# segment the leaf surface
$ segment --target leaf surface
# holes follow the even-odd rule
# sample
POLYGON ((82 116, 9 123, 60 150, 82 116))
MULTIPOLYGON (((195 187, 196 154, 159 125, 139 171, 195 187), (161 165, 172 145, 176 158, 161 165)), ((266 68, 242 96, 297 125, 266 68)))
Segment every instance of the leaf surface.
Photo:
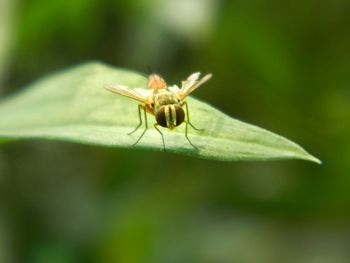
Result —
MULTIPOLYGON (((131 135, 127 135, 139 124, 137 108, 138 102, 106 91, 104 87, 111 84, 121 84, 133 87, 146 87, 146 78, 138 73, 116 68, 100 63, 88 63, 53 74, 37 81, 16 94, 4 99, 0 103, 0 142, 16 139, 25 139, 34 138, 63 140, 80 143, 107 146, 130 148, 142 133, 143 127, 131 135)), ((198 149, 193 148, 185 138, 185 123, 174 130, 162 129, 167 152, 179 153, 207 159, 227 161, 246 160, 302 159, 321 163, 318 159, 307 153, 303 148, 283 137, 258 127, 251 125, 230 117, 209 105, 191 97, 185 98, 189 106, 191 121, 196 127, 204 128, 204 131, 197 131, 189 127, 188 136, 198 149)), ((163 147, 161 136, 153 127, 155 120, 153 115, 148 114, 148 120, 149 128, 142 139, 134 148, 143 148, 162 151, 163 147)), ((209 82, 202 88, 211 88, 209 82)))

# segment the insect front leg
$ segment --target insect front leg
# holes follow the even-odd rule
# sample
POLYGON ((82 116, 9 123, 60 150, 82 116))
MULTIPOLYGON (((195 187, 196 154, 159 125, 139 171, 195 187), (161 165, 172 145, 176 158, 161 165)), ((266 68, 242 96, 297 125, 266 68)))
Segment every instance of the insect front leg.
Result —
POLYGON ((129 135, 135 132, 142 124, 141 109, 143 110, 144 114, 145 124, 145 128, 140 136, 135 143, 130 146, 135 146, 141 139, 147 130, 148 128, 147 115, 145 107, 142 105, 138 105, 139 121, 140 119, 140 121, 137 127, 130 133, 129 134, 129 135))

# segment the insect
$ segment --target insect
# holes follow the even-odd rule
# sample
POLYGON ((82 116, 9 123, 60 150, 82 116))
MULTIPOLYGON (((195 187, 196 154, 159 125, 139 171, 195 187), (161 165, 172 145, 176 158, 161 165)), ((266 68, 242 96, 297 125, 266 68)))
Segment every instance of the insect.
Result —
POLYGON ((183 100, 192 92, 211 78, 212 74, 208 74, 201 78, 199 72, 190 75, 186 80, 182 82, 181 89, 176 85, 168 86, 164 79, 158 74, 153 74, 149 75, 147 85, 148 89, 140 88, 132 88, 122 85, 111 85, 104 88, 114 93, 125 96, 143 103, 138 105, 139 123, 134 130, 129 133, 129 135, 137 131, 142 126, 142 117, 141 110, 144 114, 145 124, 145 128, 140 136, 132 146, 135 146, 141 139, 147 130, 148 128, 147 117, 147 113, 154 115, 156 120, 154 127, 161 135, 163 144, 163 148, 165 152, 165 145, 163 133, 160 131, 159 126, 167 128, 171 130, 185 122, 185 136, 189 143, 196 149, 198 148, 191 142, 188 136, 188 125, 189 125, 196 130, 202 130, 195 127, 190 121, 188 106, 187 102, 183 100))

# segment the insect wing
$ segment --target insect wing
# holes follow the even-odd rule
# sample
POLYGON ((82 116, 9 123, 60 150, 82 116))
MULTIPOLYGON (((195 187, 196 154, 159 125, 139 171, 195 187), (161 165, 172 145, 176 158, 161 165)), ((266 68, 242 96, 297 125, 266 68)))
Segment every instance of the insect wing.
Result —
POLYGON ((200 73, 198 72, 190 75, 187 79, 187 80, 182 82, 182 86, 178 93, 178 97, 182 100, 183 99, 201 85, 207 81, 212 77, 212 74, 208 74, 203 77, 204 78, 199 79, 200 75, 200 73))
POLYGON ((168 89, 170 91, 173 93, 177 94, 182 90, 176 85, 172 85, 174 86, 169 86, 168 89))
POLYGON ((116 93, 120 95, 128 97, 141 102, 143 103, 147 103, 150 97, 151 93, 151 91, 146 89, 138 88, 133 89, 123 85, 111 85, 104 87, 108 90, 114 93, 116 93))

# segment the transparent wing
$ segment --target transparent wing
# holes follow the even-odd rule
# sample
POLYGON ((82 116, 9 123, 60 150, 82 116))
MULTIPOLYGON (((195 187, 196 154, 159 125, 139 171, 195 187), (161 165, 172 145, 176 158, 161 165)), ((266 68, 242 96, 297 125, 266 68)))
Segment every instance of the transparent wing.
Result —
POLYGON ((183 99, 201 85, 207 81, 212 77, 212 74, 208 74, 203 77, 204 78, 199 79, 200 75, 200 73, 198 72, 190 75, 186 80, 182 82, 182 86, 180 90, 177 93, 178 96, 181 101, 183 99))
POLYGON ((180 88, 176 85, 172 85, 174 86, 169 86, 168 89, 170 91, 177 94, 178 93, 180 92, 180 88))
POLYGON ((141 102, 143 103, 147 103, 149 100, 151 94, 151 90, 149 90, 141 88, 137 88, 133 89, 123 85, 110 85, 105 87, 108 90, 114 93, 116 93, 120 95, 128 97, 141 102))

